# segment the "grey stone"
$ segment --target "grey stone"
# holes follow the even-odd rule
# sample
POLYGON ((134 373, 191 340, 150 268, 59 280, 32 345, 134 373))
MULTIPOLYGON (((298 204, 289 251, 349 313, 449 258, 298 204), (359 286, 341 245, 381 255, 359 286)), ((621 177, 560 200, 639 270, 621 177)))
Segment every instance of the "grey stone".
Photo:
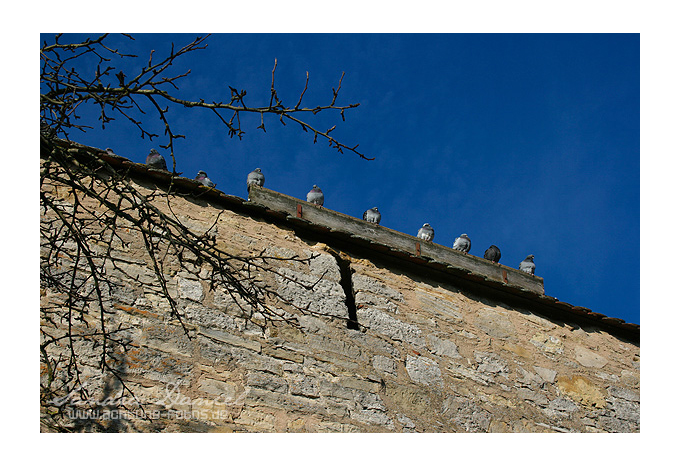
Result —
POLYGON ((312 254, 318 255, 309 260, 309 265, 310 273, 318 278, 322 277, 327 280, 335 282, 339 282, 341 277, 340 269, 336 260, 334 257, 328 254, 323 254, 308 252, 311 258, 312 254))
POLYGON ((443 381, 441 371, 436 361, 421 356, 415 357, 408 354, 406 361, 406 369, 409 376, 414 382, 424 384, 431 386, 443 386, 443 381))
POLYGON ((401 423, 404 428, 412 429, 415 428, 415 424, 410 418, 403 414, 397 414, 397 420, 401 423))
POLYGON ((355 273, 352 277, 353 288, 355 292, 363 291, 383 296, 391 300, 400 302, 404 301, 402 294, 396 290, 389 287, 382 282, 371 277, 355 273))
POLYGON ((355 295, 355 301, 356 305, 366 306, 370 306, 374 308, 379 309, 393 313, 398 313, 399 308, 397 304, 382 296, 373 293, 362 291, 358 291, 355 295))
POLYGON ((319 397, 319 382, 314 378, 299 374, 294 374, 290 380, 290 393, 294 395, 300 395, 308 397, 319 397))
POLYGON ((288 385, 285 379, 269 373, 256 371, 250 371, 247 376, 247 385, 253 387, 269 391, 282 393, 286 393, 288 389, 288 385))
POLYGON ((369 392, 361 390, 354 390, 354 399, 357 404, 363 409, 369 409, 373 410, 386 411, 386 408, 381 398, 376 394, 369 392))
POLYGON ((475 360, 478 364, 477 371, 490 374, 497 374, 508 378, 509 371, 507 362, 494 353, 486 352, 482 352, 474 351, 475 360))
POLYGON ((575 346, 575 357, 578 362, 582 365, 588 367, 599 368, 603 368, 608 362, 605 358, 585 348, 580 346, 575 346))
POLYGON ((363 410, 350 410, 350 418, 364 424, 375 425, 382 426, 389 430, 394 430, 394 422, 382 411, 362 409, 363 410))
POLYGON ((393 358, 380 355, 375 355, 372 359, 372 363, 374 368, 379 371, 383 373, 387 373, 396 376, 397 372, 397 368, 395 360, 393 358))
POLYGON ((240 330, 236 320, 232 316, 221 310, 196 304, 192 304, 185 307, 184 309, 186 316, 192 324, 224 330, 233 331, 240 330))
POLYGON ((385 335, 395 340, 410 343, 424 348, 425 342, 421 335, 421 331, 417 326, 400 321, 386 313, 370 307, 365 307, 357 311, 357 317, 360 323, 374 332, 385 335))
POLYGON ((610 401, 610 403, 617 418, 638 423, 640 418, 640 406, 638 402, 629 401, 615 398, 610 401))
POLYGON ((449 340, 444 339, 440 339, 433 335, 428 336, 428 340, 430 344, 430 348, 435 355, 443 356, 453 358, 461 358, 463 357, 459 354, 457 345, 453 342, 449 340))
POLYGON ((528 371, 521 367, 517 368, 519 375, 517 380, 519 384, 530 386, 536 386, 540 387, 543 382, 542 378, 535 374, 528 371))
POLYGON ((640 397, 639 393, 626 388, 619 387, 615 386, 611 386, 607 388, 610 395, 613 397, 635 402, 640 402, 640 397))
POLYGON ((550 383, 554 382, 557 373, 554 370, 536 366, 533 367, 536 372, 543 380, 544 381, 550 383))
POLYGON ((517 397, 534 402, 539 405, 543 405, 548 404, 548 399, 543 393, 526 388, 517 388, 517 397))
POLYGON ((297 318, 300 325, 303 330, 308 333, 322 333, 327 334, 329 331, 329 327, 326 322, 319 318, 304 314, 300 314, 297 318))
POLYGON ((450 365, 447 369, 453 376, 459 379, 464 380, 471 380, 481 384, 487 386, 493 381, 492 377, 478 372, 461 364, 452 361, 450 365))
POLYGON ((196 280, 192 280, 181 277, 177 277, 177 284, 180 298, 183 298, 198 302, 203 301, 204 295, 203 288, 200 281, 196 280))
POLYGON ((458 396, 448 396, 445 400, 442 406, 442 413, 447 414, 452 421, 467 432, 487 432, 491 422, 491 415, 485 410, 468 399, 458 396))
POLYGON ((276 277, 278 284, 278 292, 282 298, 300 309, 326 316, 348 318, 348 311, 345 302, 346 298, 342 287, 338 282, 322 279, 287 268, 280 268, 276 277))
POLYGON ((579 405, 571 400, 564 398, 558 398, 551 401, 548 405, 550 409, 562 412, 573 413, 579 409, 579 405))

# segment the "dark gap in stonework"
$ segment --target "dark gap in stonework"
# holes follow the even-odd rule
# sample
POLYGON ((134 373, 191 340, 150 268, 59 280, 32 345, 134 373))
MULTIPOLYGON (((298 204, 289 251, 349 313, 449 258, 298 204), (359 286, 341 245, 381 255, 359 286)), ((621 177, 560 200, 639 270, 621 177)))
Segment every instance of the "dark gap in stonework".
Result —
POLYGON ((342 258, 337 253, 331 253, 335 258, 338 264, 340 271, 340 284, 343 289, 346 298, 345 301, 348 311, 348 316, 347 327, 350 329, 358 330, 359 328, 355 298, 352 282, 352 270, 350 261, 342 258))

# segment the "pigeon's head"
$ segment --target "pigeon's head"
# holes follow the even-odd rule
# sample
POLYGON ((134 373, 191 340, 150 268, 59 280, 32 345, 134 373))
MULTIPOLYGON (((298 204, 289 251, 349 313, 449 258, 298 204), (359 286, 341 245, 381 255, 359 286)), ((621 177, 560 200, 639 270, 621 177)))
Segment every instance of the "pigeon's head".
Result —
POLYGON ((254 171, 254 172, 259 173, 261 173, 261 169, 260 168, 256 168, 254 171))
POLYGON ((156 149, 152 149, 154 148, 151 149, 149 154, 152 155, 157 155, 159 154, 156 149))
POLYGON ((425 223, 423 226, 423 228, 431 228, 430 224, 429 223, 425 223))
POLYGON ((462 238, 469 238, 467 234, 465 233, 464 233, 460 235, 462 238))
POLYGON ((317 185, 313 185, 312 191, 316 192, 320 192, 321 191, 319 187, 317 185))
POLYGON ((202 178, 203 178, 207 177, 207 173, 201 170, 201 171, 198 172, 197 177, 202 178))
POLYGON ((529 260, 533 261, 534 257, 534 256, 535 255, 531 254, 527 256, 525 260, 529 260))

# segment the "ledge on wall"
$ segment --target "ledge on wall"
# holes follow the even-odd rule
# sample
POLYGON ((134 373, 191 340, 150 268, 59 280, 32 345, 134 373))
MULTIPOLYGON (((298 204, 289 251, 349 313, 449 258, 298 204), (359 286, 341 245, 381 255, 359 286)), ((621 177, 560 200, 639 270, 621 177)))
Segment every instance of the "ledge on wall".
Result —
MULTIPOLYGON (((635 342, 639 342, 640 326, 600 314, 583 307, 575 306, 544 294, 544 287, 542 278, 468 254, 378 225, 261 187, 251 187, 248 200, 206 187, 194 180, 136 163, 120 156, 109 154, 102 150, 72 142, 56 139, 52 143, 67 150, 77 158, 97 158, 106 162, 115 169, 126 173, 129 177, 153 182, 168 189, 180 196, 201 197, 229 209, 269 218, 276 222, 284 222, 302 230, 324 235, 332 240, 360 246, 395 259, 405 260, 464 280, 532 305, 548 317, 567 322, 584 323, 607 331, 635 342)), ((41 158, 50 150, 45 140, 41 140, 41 158)))

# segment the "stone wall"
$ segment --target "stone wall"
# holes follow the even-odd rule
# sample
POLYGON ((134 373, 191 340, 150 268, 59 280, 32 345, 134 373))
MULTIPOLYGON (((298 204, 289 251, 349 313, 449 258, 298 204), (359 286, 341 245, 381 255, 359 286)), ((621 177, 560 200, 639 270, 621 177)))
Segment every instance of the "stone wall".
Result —
MULTIPOLYGON (((134 345, 120 355, 119 369, 125 374, 125 382, 145 408, 148 420, 133 411, 90 425, 72 413, 74 430, 107 429, 124 431, 361 432, 639 432, 639 346, 596 327, 544 317, 532 308, 530 300, 523 307, 467 287, 466 282, 391 260, 389 254, 361 254, 325 240, 321 234, 307 236, 292 227, 245 212, 237 212, 192 196, 171 196, 156 203, 160 209, 171 210, 195 232, 214 231, 221 247, 240 256, 267 251, 275 270, 263 278, 283 299, 274 304, 289 321, 258 326, 258 315, 246 320, 236 297, 208 286, 209 267, 199 264, 183 268, 175 257, 163 259, 170 294, 175 299, 188 332, 171 316, 169 304, 141 281, 153 281, 154 273, 135 232, 122 226, 118 229, 123 241, 114 254, 126 261, 110 273, 115 280, 106 301, 115 312, 108 320, 111 326, 122 326, 134 345), (295 256, 308 262, 285 260, 295 256), (300 314, 294 306, 310 310, 300 314)), ((104 398, 121 385, 98 371, 96 350, 84 347, 80 351, 90 356, 84 382, 92 397, 104 398)), ((44 287, 40 290, 42 306, 63 305, 63 295, 44 287)), ((154 185, 141 181, 135 186, 144 193, 159 192, 154 185)), ((65 206, 74 201, 54 187, 65 206)))

